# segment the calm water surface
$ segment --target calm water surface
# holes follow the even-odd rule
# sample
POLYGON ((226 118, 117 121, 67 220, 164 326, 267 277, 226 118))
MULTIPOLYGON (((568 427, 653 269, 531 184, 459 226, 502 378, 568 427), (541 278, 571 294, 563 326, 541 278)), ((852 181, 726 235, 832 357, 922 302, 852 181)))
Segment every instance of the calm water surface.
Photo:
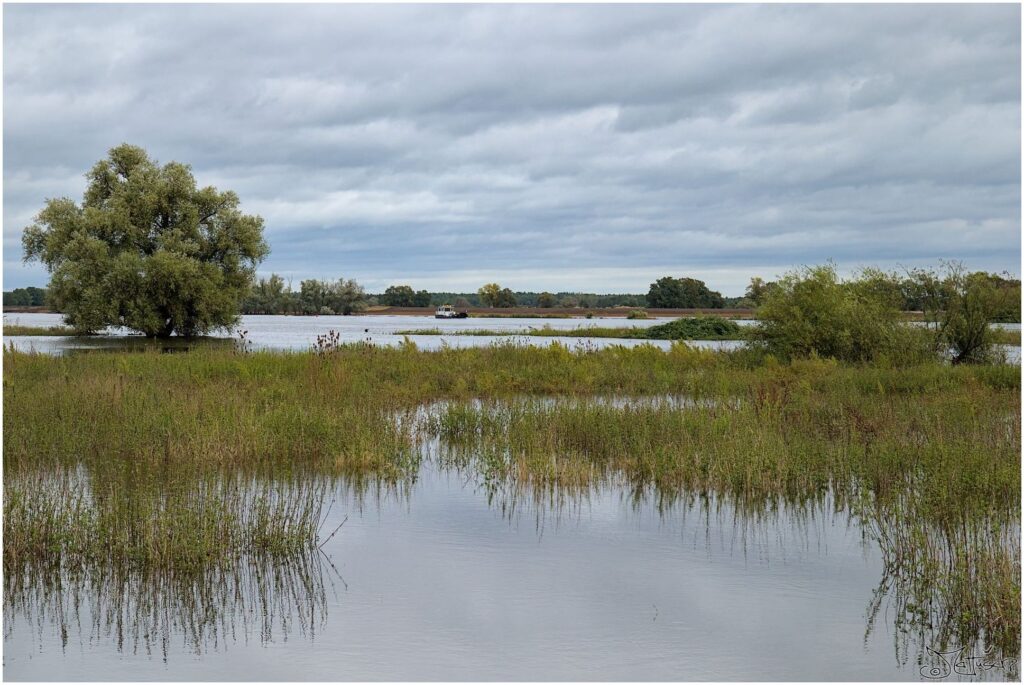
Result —
MULTIPOLYGON (((239 329, 247 332, 246 337, 253 349, 309 350, 319 336, 335 330, 343 343, 368 342, 379 345, 396 346, 405 339, 398 331, 435 328, 445 331, 444 335, 407 336, 421 349, 477 347, 513 340, 519 344, 545 346, 557 343, 574 348, 601 348, 611 345, 631 347, 648 344, 668 350, 672 343, 664 340, 617 339, 585 337, 585 329, 579 337, 512 336, 512 332, 547 326, 562 330, 584 329, 591 326, 614 327, 648 327, 664 323, 668 319, 631 320, 618 317, 583 319, 483 319, 440 320, 430 317, 365 315, 361 316, 321 316, 311 317, 244 315, 239 329), (465 336, 458 332, 472 329, 505 330, 511 334, 500 336, 465 336)), ((61 355, 70 351, 96 349, 120 349, 154 344, 120 329, 111 329, 105 335, 86 337, 47 336, 4 336, 4 343, 21 350, 61 355)), ((61 325, 61 314, 19 314, 4 314, 4 322, 41 327, 61 325)), ((707 349, 734 349, 744 344, 739 341, 686 341, 687 345, 707 349)), ((205 339, 203 343, 162 341, 156 344, 171 349, 219 342, 229 345, 235 338, 224 333, 221 339, 205 339)), ((1021 347, 1000 345, 1010 363, 1020 363, 1021 347)), ((992 324, 1002 328, 1019 329, 1021 324, 992 324)), ((739 325, 753 325, 755 321, 737 320, 739 325)))
POLYGON ((273 584, 245 583, 230 629, 196 640, 184 617, 159 636, 151 618, 129 615, 123 635, 95 626, 87 591, 76 612, 69 600, 60 612, 5 610, 4 677, 13 680, 254 680, 671 679, 918 679, 919 667, 913 658, 901 665, 893 646, 898 636, 883 617, 866 637, 868 603, 883 574, 878 552, 847 519, 827 505, 809 513, 781 512, 756 523, 738 515, 727 505, 680 504, 661 511, 649 500, 637 502, 611 486, 555 507, 494 497, 470 476, 426 465, 416 483, 400 493, 364 494, 339 484, 325 531, 349 520, 323 549, 338 571, 324 561, 301 586, 316 590, 288 593, 273 584), (280 607, 268 622, 257 616, 265 606, 280 607))

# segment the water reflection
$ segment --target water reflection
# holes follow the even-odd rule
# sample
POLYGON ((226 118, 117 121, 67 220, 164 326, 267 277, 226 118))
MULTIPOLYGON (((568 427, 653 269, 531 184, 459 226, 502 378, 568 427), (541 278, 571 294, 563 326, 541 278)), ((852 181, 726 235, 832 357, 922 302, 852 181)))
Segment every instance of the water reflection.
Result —
MULTIPOLYGON (((184 570, 115 563, 71 564, 68 557, 12 565, 5 555, 4 608, 7 677, 26 677, 23 642, 27 639, 59 669, 54 648, 76 667, 75 643, 85 646, 86 677, 121 677, 125 655, 155 659, 174 671, 132 660, 134 677, 202 677, 209 672, 184 670, 190 663, 223 664, 236 677, 329 679, 479 677, 484 679, 614 677, 662 679, 917 678, 921 668, 971 679, 1018 678, 1019 632, 967 620, 963 609, 993 602, 992 590, 1019 594, 1020 553, 1018 524, 1012 510, 938 526, 913 508, 913 500, 876 501, 866 494, 819 491, 802 498, 740 499, 720 493, 667 487, 608 472, 576 486, 537 482, 513 470, 497 470, 465 443, 435 436, 421 440, 422 467, 414 479, 397 483, 345 477, 317 482, 323 508, 315 544, 284 554, 238 553, 184 570), (971 674, 946 653, 961 648, 966 655, 989 655, 971 674), (120 659, 103 661, 112 648, 120 659)), ((633 404, 692 408, 687 399, 640 399, 633 404)), ((5 478, 5 492, 18 480, 5 478)))
POLYGON ((119 652, 160 656, 165 662, 175 643, 196 655, 225 649, 231 642, 257 640, 262 644, 283 640, 294 634, 312 640, 327 621, 327 591, 335 589, 328 559, 317 549, 303 553, 286 556, 243 556, 191 572, 162 569, 140 569, 116 563, 92 566, 86 570, 70 569, 59 564, 6 567, 4 577, 4 620, 7 638, 18 623, 31 625, 40 636, 51 629, 59 633, 62 651, 73 639, 101 648, 112 643, 119 652))

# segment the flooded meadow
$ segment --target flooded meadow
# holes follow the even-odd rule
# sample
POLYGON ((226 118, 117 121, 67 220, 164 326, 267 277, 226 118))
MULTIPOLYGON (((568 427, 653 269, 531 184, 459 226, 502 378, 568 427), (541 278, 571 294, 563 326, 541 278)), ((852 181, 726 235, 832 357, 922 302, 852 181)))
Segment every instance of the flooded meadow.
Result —
POLYGON ((681 345, 573 349, 563 341, 542 348, 509 343, 468 349, 347 344, 304 353, 207 347, 180 354, 46 355, 4 351, 4 676, 12 680, 444 680, 479 679, 822 680, 1020 679, 1020 375, 1015 366, 862 368, 817 359, 783 365, 681 345))

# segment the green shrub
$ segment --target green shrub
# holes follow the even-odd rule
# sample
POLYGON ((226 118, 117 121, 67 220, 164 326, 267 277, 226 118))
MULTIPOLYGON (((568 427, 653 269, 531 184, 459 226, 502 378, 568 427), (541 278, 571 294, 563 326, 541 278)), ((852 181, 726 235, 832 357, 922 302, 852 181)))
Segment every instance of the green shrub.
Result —
POLYGON ((923 270, 913 272, 912 277, 923 307, 928 328, 932 331, 934 344, 940 354, 950 354, 953 363, 977 363, 991 360, 999 335, 990 326, 990 322, 1006 318, 1006 312, 1019 305, 1020 289, 1006 286, 1009 281, 998 276, 982 272, 968 273, 960 263, 946 263, 940 273, 923 270))
POLYGON ((741 338, 743 332, 741 327, 733 321, 719 317, 708 316, 704 317, 680 318, 667 323, 646 329, 644 337, 650 339, 658 339, 679 340, 683 339, 700 340, 731 340, 741 338))
POLYGON ((804 358, 813 354, 856 363, 885 359, 898 361, 908 358, 919 359, 926 355, 929 348, 927 336, 911 331, 901 320, 898 290, 889 287, 893 277, 878 271, 865 270, 855 280, 840 281, 833 264, 809 267, 788 274, 766 295, 758 313, 760 324, 751 331, 751 338, 780 359, 804 358))

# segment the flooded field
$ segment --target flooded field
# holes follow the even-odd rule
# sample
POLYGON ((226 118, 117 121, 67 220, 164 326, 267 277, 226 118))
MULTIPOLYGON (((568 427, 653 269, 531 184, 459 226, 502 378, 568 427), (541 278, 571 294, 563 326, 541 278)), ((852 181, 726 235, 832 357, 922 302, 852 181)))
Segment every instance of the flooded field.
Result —
POLYGON ((865 368, 819 359, 751 366, 743 356, 688 349, 543 348, 509 345, 428 353, 408 346, 353 346, 300 355, 207 347, 170 355, 28 355, 4 352, 4 677, 10 680, 457 680, 461 679, 1000 680, 1019 678, 1020 636, 1020 369, 997 364, 865 368))
MULTIPOLYGON (((6 581, 4 675, 9 680, 225 679, 230 680, 408 680, 457 679, 470 672, 478 679, 738 679, 915 679, 941 665, 906 628, 893 622, 893 610, 909 599, 886 571, 891 561, 866 529, 828 497, 813 505, 742 512, 727 501, 693 495, 669 501, 608 484, 583 496, 535 495, 493 489, 484 479, 428 460, 410 484, 382 489, 338 481, 326 495, 330 509, 322 523, 324 547, 277 560, 245 559, 195 575, 94 573, 45 575, 6 581)), ((996 664, 976 662, 974 678, 1015 678, 1016 664, 1001 660, 996 664)))

